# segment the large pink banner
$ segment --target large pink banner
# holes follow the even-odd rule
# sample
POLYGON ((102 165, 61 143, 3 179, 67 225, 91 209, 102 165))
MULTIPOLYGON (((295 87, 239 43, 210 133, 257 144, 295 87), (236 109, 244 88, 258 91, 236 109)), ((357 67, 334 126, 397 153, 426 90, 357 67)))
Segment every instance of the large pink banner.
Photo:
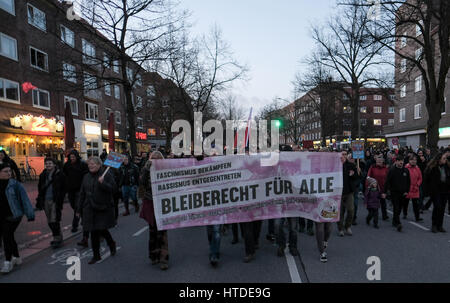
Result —
POLYGON ((262 166, 260 161, 268 156, 263 154, 208 157, 199 162, 194 158, 152 160, 151 175, 155 213, 158 229, 163 230, 194 226, 234 223, 285 217, 302 217, 318 222, 338 222, 342 190, 342 165, 339 153, 280 152, 278 164, 271 166, 262 166))

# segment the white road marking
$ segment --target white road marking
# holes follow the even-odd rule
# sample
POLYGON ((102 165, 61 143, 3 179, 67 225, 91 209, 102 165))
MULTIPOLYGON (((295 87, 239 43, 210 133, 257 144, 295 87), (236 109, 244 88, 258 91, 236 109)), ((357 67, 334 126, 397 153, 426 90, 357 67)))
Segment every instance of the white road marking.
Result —
POLYGON ((289 272, 291 277, 292 283, 302 283, 302 281, 298 272, 297 266, 295 262, 294 258, 289 252, 288 248, 286 248, 285 251, 285 256, 287 261, 289 272))
MULTIPOLYGON (((110 251, 106 252, 104 255, 100 256, 103 258, 99 261, 95 263, 97 264, 100 264, 101 263, 105 260, 111 256, 110 251)), ((116 250, 116 251, 120 250, 121 247, 117 247, 116 250)))
POLYGON ((431 230, 421 225, 411 221, 408 222, 411 223, 411 224, 416 226, 426 231, 430 231, 431 230))
POLYGON ((144 232, 150 227, 147 226, 143 228, 134 234, 133 237, 137 237, 138 236, 144 232))

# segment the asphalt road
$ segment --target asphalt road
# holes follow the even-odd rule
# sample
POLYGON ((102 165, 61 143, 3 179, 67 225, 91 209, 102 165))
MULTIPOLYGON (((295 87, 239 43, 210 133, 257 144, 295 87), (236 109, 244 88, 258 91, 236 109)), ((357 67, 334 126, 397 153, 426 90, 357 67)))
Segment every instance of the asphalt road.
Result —
MULTIPOLYGON (((329 283, 344 282, 370 282, 366 274, 371 264, 367 265, 367 259, 372 256, 378 257, 381 263, 380 270, 381 278, 380 282, 390 283, 403 282, 450 282, 450 261, 448 257, 450 250, 450 233, 433 234, 428 230, 431 225, 431 211, 427 211, 423 216, 425 221, 418 224, 403 219, 404 230, 400 233, 393 228, 390 221, 382 221, 378 230, 365 224, 366 209, 359 207, 358 225, 353 227, 353 236, 338 237, 335 223, 328 249, 328 263, 320 263, 315 238, 304 234, 298 234, 298 246, 302 257, 293 257, 288 254, 284 257, 276 257, 276 246, 265 239, 267 224, 263 224, 259 248, 255 260, 247 264, 242 262, 244 255, 244 246, 241 238, 239 244, 231 245, 231 231, 222 237, 220 262, 218 268, 212 268, 209 263, 206 227, 198 227, 170 230, 169 237, 170 269, 162 272, 158 266, 152 266, 147 256, 148 234, 146 223, 135 214, 128 217, 121 217, 118 226, 110 230, 119 248, 116 256, 110 257, 106 243, 102 244, 103 262, 93 265, 86 264, 92 255, 90 249, 81 249, 76 246, 78 235, 66 241, 64 247, 54 251, 43 244, 40 251, 25 259, 23 264, 17 267, 8 275, 0 276, 0 283, 21 282, 78 282, 67 280, 66 273, 70 266, 65 264, 68 256, 78 256, 81 260, 81 283, 99 282, 142 283, 142 282, 163 283, 291 283, 324 282, 329 283)), ((446 214, 444 228, 450 231, 450 217, 446 214)), ((411 208, 409 215, 409 220, 413 217, 411 208)))

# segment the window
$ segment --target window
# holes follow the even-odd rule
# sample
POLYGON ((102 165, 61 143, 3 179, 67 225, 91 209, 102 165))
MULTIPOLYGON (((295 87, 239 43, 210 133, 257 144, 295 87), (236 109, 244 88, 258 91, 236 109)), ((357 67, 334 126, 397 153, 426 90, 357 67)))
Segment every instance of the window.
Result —
POLYGON ((382 113, 382 107, 376 106, 374 106, 374 113, 382 113))
POLYGON ((15 13, 14 0, 0 0, 0 9, 2 9, 8 12, 13 15, 15 15, 15 13))
POLYGON ((422 76, 420 76, 416 78, 415 81, 415 92, 418 92, 422 90, 422 76))
POLYGON ((367 108, 364 106, 360 108, 362 114, 363 113, 367 113, 367 108))
POLYGON ((88 73, 84 73, 84 88, 85 94, 89 92, 97 89, 97 82, 96 77, 91 75, 88 73))
POLYGON ((121 115, 120 111, 116 111, 115 114, 115 120, 116 124, 121 124, 121 115))
POLYGON ((415 60, 418 61, 419 61, 420 57, 421 58, 423 50, 423 48, 420 48, 416 50, 415 53, 415 60))
POLYGON ((0 33, 0 55, 4 56, 6 57, 17 61, 18 60, 17 47, 17 43, 16 39, 13 38, 6 35, 2 33, 0 33))
POLYGON ((382 124, 382 120, 380 119, 374 119, 374 126, 381 126, 382 124))
POLYGON ((87 155, 88 157, 95 156, 99 156, 99 146, 98 142, 92 141, 87 141, 87 155))
POLYGON ((166 132, 164 130, 160 129, 160 136, 166 136, 166 132))
POLYGON ((138 96, 136 98, 137 102, 136 100, 136 110, 142 108, 143 106, 142 101, 142 97, 138 96))
POLYGON ((71 82, 76 83, 77 82, 76 77, 76 70, 75 66, 72 65, 67 63, 63 63, 63 79, 71 82))
POLYGON ((394 119, 388 119, 388 124, 389 126, 393 126, 394 124, 394 119))
POLYGON ((420 20, 418 25, 417 23, 416 25, 416 37, 420 36, 422 33, 421 26, 423 27, 424 24, 422 20, 420 20))
POLYGON ((418 104, 414 106, 414 119, 418 119, 422 118, 422 105, 420 104, 418 104))
POLYGON ((374 95, 374 100, 379 101, 383 100, 382 99, 382 96, 380 95, 374 95))
POLYGON ((46 20, 45 13, 41 11, 33 6, 29 4, 28 5, 28 23, 44 31, 46 31, 46 20))
POLYGON ((393 107, 389 107, 388 112, 388 113, 392 114, 395 113, 395 108, 393 107))
POLYGON ((120 87, 118 85, 114 85, 114 95, 115 99, 118 99, 119 101, 120 97, 120 87))
POLYGON ((347 106, 344 106, 343 111, 345 113, 351 113, 351 107, 347 106))
POLYGON ((103 66, 106 68, 110 68, 111 66, 111 64, 109 56, 105 53, 103 55, 103 66))
POLYGON ((143 119, 141 118, 137 118, 137 127, 141 129, 143 129, 143 119))
POLYGON ((406 96, 406 84, 405 84, 401 86, 400 89, 400 97, 402 98, 406 96))
POLYGON ((82 42, 83 62, 85 64, 95 65, 96 64, 95 53, 95 47, 90 43, 83 39, 82 42))
POLYGON ((404 122, 406 121, 405 117, 406 119, 406 113, 405 108, 401 108, 403 109, 400 109, 399 114, 399 118, 400 122, 404 122))
POLYGON ((63 25, 60 26, 61 32, 61 40, 65 43, 74 48, 75 44, 74 32, 70 30, 66 27, 63 25))
POLYGON ((406 59, 402 59, 401 62, 400 72, 402 73, 406 72, 407 64, 406 59))
POLYGON ((30 52, 31 66, 44 71, 48 71, 48 55, 45 53, 39 50, 32 47, 30 47, 30 52))
POLYGON ((36 107, 44 109, 50 110, 50 97, 49 92, 44 90, 38 89, 34 89, 32 92, 33 106, 36 107))
POLYGON ((97 121, 98 121, 98 105, 87 102, 85 102, 85 106, 86 120, 97 121))
POLYGON ((360 96, 360 100, 363 101, 367 100, 367 96, 360 96))
POLYGON ((148 97, 154 97, 155 95, 155 90, 154 86, 148 86, 146 92, 148 97))
POLYGON ((390 95, 390 100, 393 101, 397 98, 396 97, 393 93, 393 95, 390 95))
POLYGON ((8 102, 16 103, 20 103, 20 90, 19 83, 15 82, 5 79, 0 78, 0 100, 8 102))
POLYGON ((367 123, 367 120, 365 119, 360 119, 362 127, 363 125, 364 127, 367 123))
POLYGON ((119 62, 120 61, 116 60, 114 61, 113 62, 113 70, 115 73, 119 73, 119 62))
POLYGON ((156 129, 153 128, 149 128, 148 131, 148 135, 151 136, 156 136, 156 129))
POLYGON ((142 86, 142 79, 140 74, 137 74, 136 77, 136 85, 141 86, 142 86))
POLYGON ((132 69, 127 67, 126 70, 127 79, 131 82, 133 79, 133 73, 132 69))
POLYGON ((405 47, 407 44, 407 32, 404 32, 402 37, 401 38, 401 48, 405 47))
POLYGON ((106 121, 109 122, 109 118, 112 111, 110 108, 105 108, 106 114, 106 121))
POLYGON ((111 83, 106 81, 105 82, 105 93, 106 95, 111 96, 111 83))
POLYGON ((64 97, 64 102, 66 107, 68 103, 71 109, 72 115, 78 116, 78 103, 77 99, 71 97, 65 96, 64 97))
POLYGON ((344 100, 348 100, 349 98, 347 94, 344 94, 343 97, 344 100))

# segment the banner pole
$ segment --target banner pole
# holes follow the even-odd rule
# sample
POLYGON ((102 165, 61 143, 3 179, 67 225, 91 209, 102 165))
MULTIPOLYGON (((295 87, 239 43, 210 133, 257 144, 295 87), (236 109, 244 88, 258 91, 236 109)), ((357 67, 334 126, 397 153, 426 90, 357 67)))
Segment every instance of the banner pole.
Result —
POLYGON ((103 178, 109 170, 110 169, 109 165, 106 170, 104 172, 101 177, 103 178))

